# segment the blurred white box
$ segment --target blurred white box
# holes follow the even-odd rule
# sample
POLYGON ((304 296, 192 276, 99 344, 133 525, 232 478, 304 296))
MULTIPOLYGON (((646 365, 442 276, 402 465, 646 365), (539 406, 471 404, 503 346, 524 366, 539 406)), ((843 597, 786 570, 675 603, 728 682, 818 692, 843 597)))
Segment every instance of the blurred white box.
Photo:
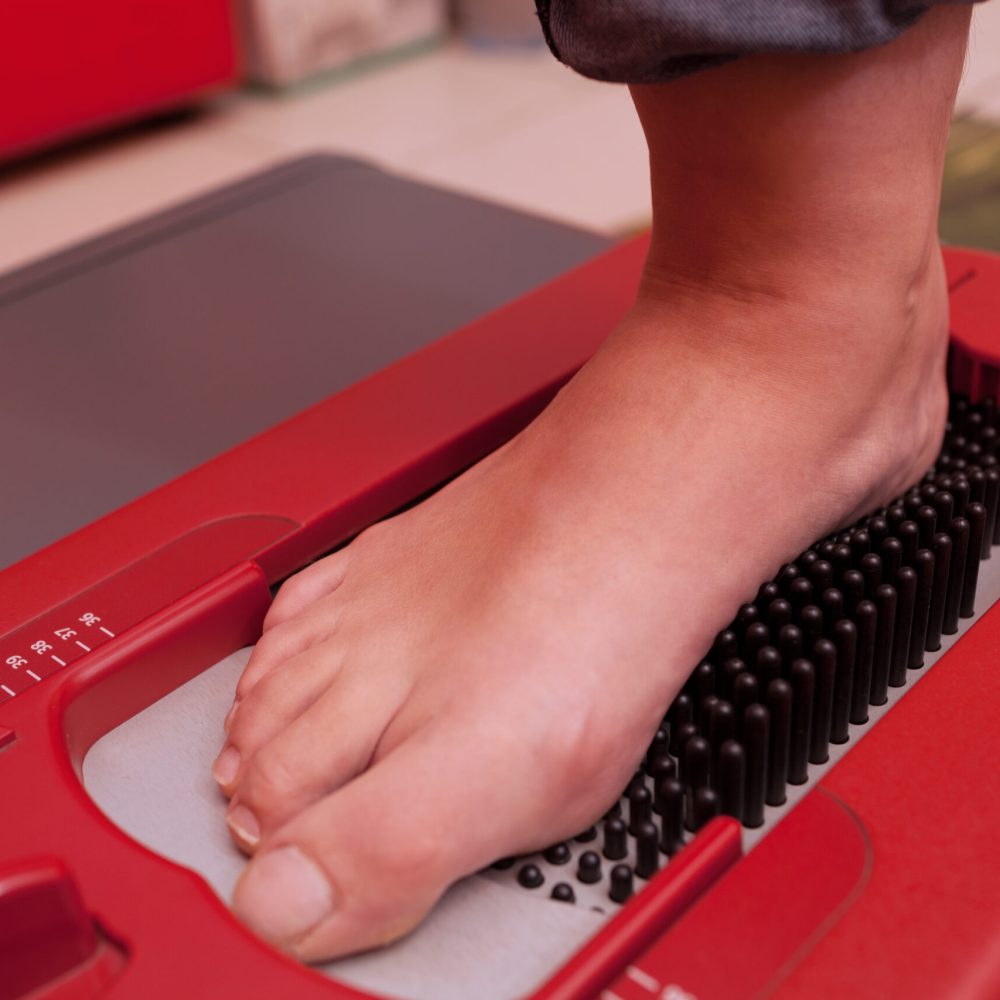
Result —
POLYGON ((252 81, 279 86, 292 84, 318 73, 343 67, 360 59, 443 35, 448 25, 446 0, 241 0, 247 55, 247 75, 252 81))

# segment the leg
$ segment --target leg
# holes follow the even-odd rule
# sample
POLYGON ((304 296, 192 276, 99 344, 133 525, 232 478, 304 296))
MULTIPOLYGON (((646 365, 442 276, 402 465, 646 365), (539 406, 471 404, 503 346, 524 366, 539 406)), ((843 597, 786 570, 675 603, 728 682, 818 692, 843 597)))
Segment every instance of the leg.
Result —
POLYGON ((260 933, 304 958, 317 959, 381 944, 412 929, 450 882, 500 856, 538 848, 582 829, 618 796, 664 709, 718 629, 764 577, 814 539, 901 491, 931 463, 944 427, 947 300, 935 230, 941 160, 967 32, 968 11, 939 8, 895 43, 854 56, 751 58, 672 84, 633 90, 651 151, 655 219, 653 246, 637 305, 599 353, 528 430, 417 508, 367 531, 347 548, 305 571, 282 588, 242 681, 215 776, 231 798, 229 821, 236 840, 254 856, 236 891, 235 910, 260 933))

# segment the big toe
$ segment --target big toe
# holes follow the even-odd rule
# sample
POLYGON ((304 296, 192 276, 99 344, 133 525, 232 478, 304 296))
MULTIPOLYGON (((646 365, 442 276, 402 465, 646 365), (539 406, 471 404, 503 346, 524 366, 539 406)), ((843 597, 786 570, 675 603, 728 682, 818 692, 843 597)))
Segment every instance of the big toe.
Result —
POLYGON ((264 938, 308 961, 319 961, 386 944, 410 931, 428 912, 451 883, 513 849, 531 846, 520 842, 529 818, 518 814, 515 802, 498 803, 496 773, 488 763, 454 753, 454 742, 418 734, 345 786, 312 804, 266 839, 237 884, 233 903, 236 914, 264 938))

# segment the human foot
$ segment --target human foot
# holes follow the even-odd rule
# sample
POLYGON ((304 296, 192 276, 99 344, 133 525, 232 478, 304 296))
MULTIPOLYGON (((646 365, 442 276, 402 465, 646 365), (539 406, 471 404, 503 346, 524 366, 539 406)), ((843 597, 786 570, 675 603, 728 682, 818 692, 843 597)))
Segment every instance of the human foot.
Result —
POLYGON ((311 960, 381 944, 411 929, 452 881, 505 855, 527 852, 576 833, 607 808, 630 777, 663 711, 717 630, 775 567, 816 538, 902 490, 933 460, 944 418, 944 335, 940 274, 932 268, 916 328, 895 323, 909 348, 905 367, 886 337, 862 356, 858 335, 829 322, 816 342, 827 356, 793 359, 775 341, 822 318, 785 302, 746 303, 656 288, 648 293, 606 346, 527 431, 415 509, 368 530, 347 548, 304 571, 282 588, 243 679, 216 772, 232 800, 228 817, 235 837, 246 850, 259 852, 236 892, 235 910, 265 936, 311 960), (755 349, 717 354, 705 329, 736 330, 755 349))
POLYGON ((389 941, 412 928, 451 882, 499 857, 535 849, 583 829, 614 800, 631 774, 668 702, 731 612, 781 563, 819 536, 884 502, 917 478, 934 457, 945 419, 946 290, 934 232, 943 140, 964 46, 962 18, 939 7, 898 43, 854 58, 746 60, 665 89, 637 90, 636 100, 652 151, 654 242, 640 301, 618 331, 530 428, 418 507, 365 532, 346 549, 306 570, 281 589, 240 686, 215 774, 230 798, 229 827, 253 858, 235 891, 235 911, 264 936, 308 960, 330 957, 389 941))

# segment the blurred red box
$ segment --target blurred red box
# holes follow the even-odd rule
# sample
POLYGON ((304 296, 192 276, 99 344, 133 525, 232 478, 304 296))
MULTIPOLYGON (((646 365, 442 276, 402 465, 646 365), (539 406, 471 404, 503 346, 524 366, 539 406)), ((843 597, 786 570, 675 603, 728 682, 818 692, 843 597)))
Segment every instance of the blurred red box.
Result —
POLYGON ((237 71, 237 44, 230 0, 102 0, 97 4, 72 0, 6 0, 0 26, 0 160, 31 151, 62 140, 190 102, 199 95, 233 80, 237 71))

